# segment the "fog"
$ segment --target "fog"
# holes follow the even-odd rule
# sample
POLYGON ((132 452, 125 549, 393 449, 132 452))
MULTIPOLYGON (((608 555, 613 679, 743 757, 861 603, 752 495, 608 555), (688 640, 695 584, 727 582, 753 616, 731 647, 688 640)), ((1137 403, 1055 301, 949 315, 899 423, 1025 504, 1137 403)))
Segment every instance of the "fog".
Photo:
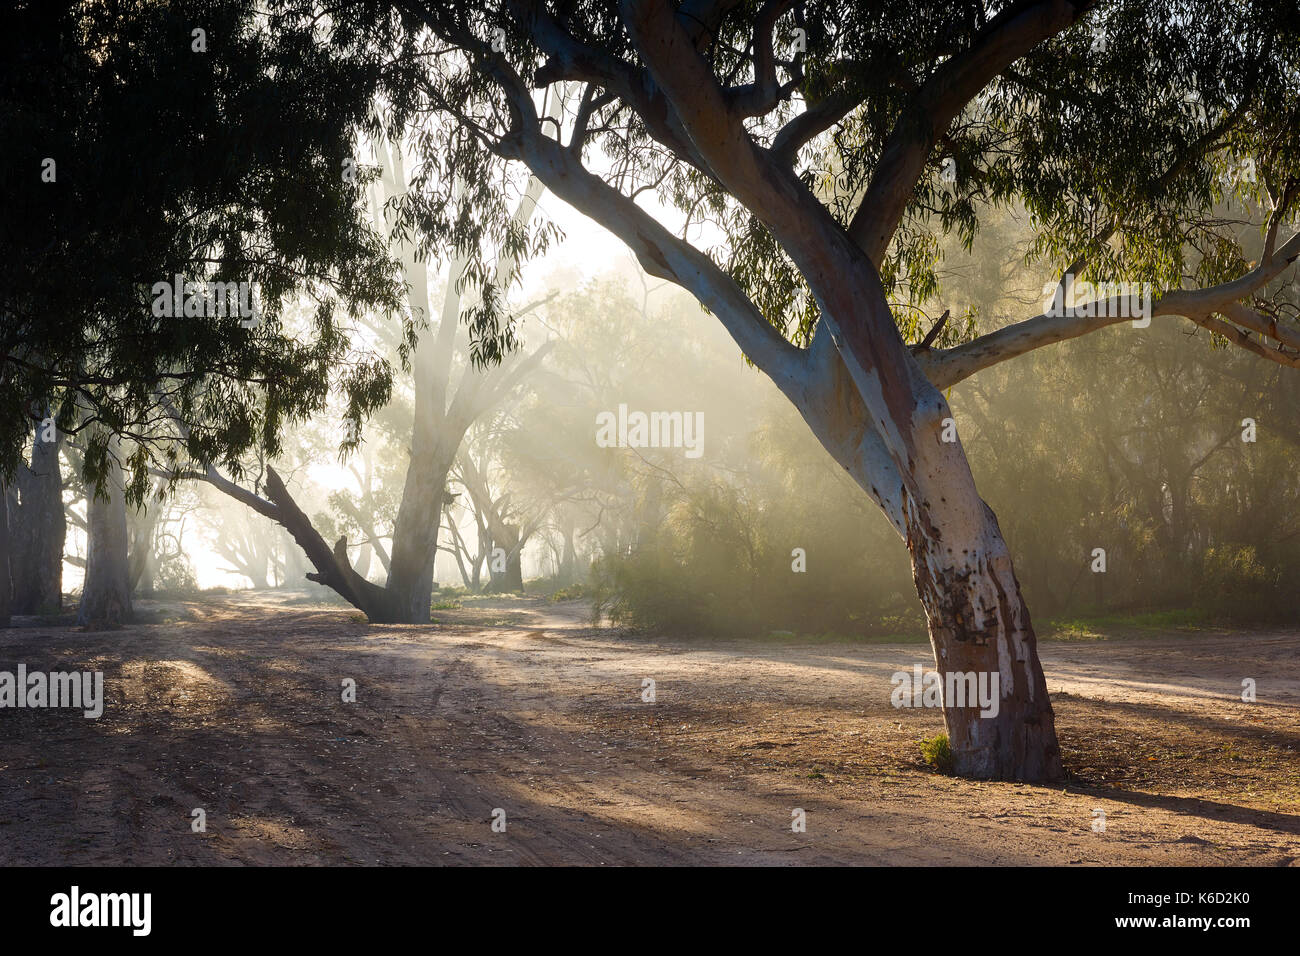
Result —
MULTIPOLYGON (((606 255, 601 273, 581 272, 580 258, 601 256, 588 226, 560 208, 574 239, 525 269, 510 301, 522 311, 518 344, 506 368, 540 351, 543 357, 469 424, 448 474, 434 569, 439 602, 519 587, 506 568, 517 560, 525 592, 587 598, 613 623, 685 633, 755 635, 772 632, 884 635, 925 630, 904 542, 818 442, 795 410, 688 294, 644 274, 629 255, 606 255)), ((1247 357, 1159 318, 1145 328, 1125 323, 982 372, 955 388, 950 401, 977 480, 1011 544, 1030 605, 1053 620, 1177 609, 1191 619, 1295 621, 1296 599, 1286 584, 1298 560, 1296 510, 1297 388, 1283 370, 1260 370, 1247 357)), ((293 430, 279 459, 244 461, 244 485, 259 492, 270 463, 327 541, 347 536, 349 561, 364 578, 384 585, 410 443, 413 391, 382 317, 373 315, 354 330, 356 350, 377 350, 398 370, 391 402, 366 422, 357 448, 339 450, 347 430, 337 403, 293 430)), ((343 600, 303 577, 310 568, 286 531, 209 481, 167 482, 161 474, 144 509, 128 508, 135 586, 141 596, 191 595, 204 589, 304 588, 318 600, 343 600)), ((946 248, 942 267, 949 342, 1041 312, 1045 276, 1023 266, 1026 229, 1009 215, 984 233, 970 252, 946 248)), ((65 501, 71 521, 64 568, 66 589, 80 588, 86 552, 84 490, 72 456, 64 459, 65 501)), ((463 326, 456 341, 455 374, 476 378, 463 326)), ((447 265, 432 262, 430 302, 446 296, 447 265)), ((917 337, 937 319, 938 303, 915 318, 917 337)))

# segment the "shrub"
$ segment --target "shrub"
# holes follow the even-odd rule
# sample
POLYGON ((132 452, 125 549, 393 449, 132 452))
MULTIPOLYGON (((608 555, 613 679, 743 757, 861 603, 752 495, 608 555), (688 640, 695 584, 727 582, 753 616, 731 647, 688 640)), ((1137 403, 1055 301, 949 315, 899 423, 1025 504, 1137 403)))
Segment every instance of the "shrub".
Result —
POLYGON ((951 774, 953 770, 953 757, 948 738, 946 734, 940 734, 932 738, 921 741, 921 752, 926 763, 944 774, 951 774))

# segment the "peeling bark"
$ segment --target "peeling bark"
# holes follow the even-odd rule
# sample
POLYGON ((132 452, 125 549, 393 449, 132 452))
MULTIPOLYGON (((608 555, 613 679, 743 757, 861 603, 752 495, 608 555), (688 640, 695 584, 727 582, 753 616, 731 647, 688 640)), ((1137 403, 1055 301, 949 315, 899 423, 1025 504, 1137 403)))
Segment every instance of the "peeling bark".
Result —
POLYGON ((998 713, 984 716, 976 705, 960 707, 945 699, 944 714, 957 774, 976 778, 1044 782, 1060 780, 1063 775, 1050 700, 1036 647, 1036 638, 1008 550, 992 511, 979 501, 982 522, 974 536, 943 535, 931 520, 935 516, 917 515, 909 525, 907 545, 912 556, 914 582, 926 612, 937 669, 942 674, 998 674, 998 713))
POLYGON ((1000 701, 997 716, 981 717, 977 708, 958 708, 945 701, 945 718, 957 774, 979 778, 1046 782, 1060 779, 1063 773, 1051 706, 1036 648, 1036 638, 1007 547, 994 514, 980 498, 961 444, 941 442, 939 424, 950 412, 937 391, 910 402, 901 426, 910 454, 902 468, 878 431, 843 359, 824 327, 814 340, 802 387, 791 391, 792 398, 818 438, 860 486, 876 500, 906 544, 912 561, 914 584, 926 614, 933 653, 939 673, 998 673, 1000 701))

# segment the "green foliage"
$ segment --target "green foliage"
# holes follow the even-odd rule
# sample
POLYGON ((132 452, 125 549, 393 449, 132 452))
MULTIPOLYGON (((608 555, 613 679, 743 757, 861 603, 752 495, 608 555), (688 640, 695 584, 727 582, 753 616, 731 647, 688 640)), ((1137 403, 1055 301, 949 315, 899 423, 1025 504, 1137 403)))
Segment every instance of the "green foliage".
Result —
POLYGON ((0 235, 0 468, 9 473, 31 427, 50 410, 66 433, 83 435, 85 472, 100 481, 109 453, 126 458, 132 500, 143 500, 149 465, 217 461, 239 475, 239 455, 259 445, 274 456, 284 427, 322 409, 332 385, 340 391, 354 422, 386 400, 392 381, 386 361, 350 348, 347 321, 365 307, 400 315, 400 289, 383 243, 361 220, 364 178, 343 175, 357 131, 370 122, 371 99, 381 88, 373 62, 316 42, 316 26, 304 19, 267 17, 251 0, 182 0, 167 4, 17 4, 0 14, 0 136, 4 141, 5 214, 0 235), (251 328, 225 315, 156 316, 153 287, 178 275, 186 282, 247 282, 257 291, 262 323, 251 328), (57 162, 55 182, 41 181, 44 158, 57 162), (195 50, 197 28, 205 31, 206 50, 195 50), (312 304, 296 313, 287 306, 300 298, 312 304), (183 441, 173 413, 190 429, 183 441))
MULTIPOLYGON (((965 249, 1001 209, 1027 210, 1034 235, 1024 258, 1057 271, 1086 253, 1085 276, 1153 282, 1159 290, 1180 288, 1186 278, 1203 285, 1240 274, 1250 259, 1232 224, 1214 213, 1227 201, 1267 211, 1265 184, 1277 187, 1300 173, 1300 127, 1294 120, 1300 88, 1300 13, 1294 0, 1224 3, 1213 0, 1114 0, 1065 8, 1074 18, 969 95, 964 109, 929 140, 932 109, 943 69, 985 43, 990 32, 1015 18, 1056 15, 1024 5, 938 4, 924 0, 872 3, 814 0, 785 8, 771 25, 763 4, 733 4, 687 28, 707 30, 701 52, 727 96, 740 93, 757 73, 755 34, 770 35, 780 94, 746 119, 745 128, 758 148, 777 146, 781 132, 802 107, 842 100, 847 114, 793 155, 794 172, 842 226, 853 223, 884 155, 914 133, 930 146, 919 181, 909 183, 905 216, 878 268, 902 329, 911 339, 917 309, 928 300, 961 294, 961 276, 942 266, 944 240, 965 249), (1257 163, 1254 180, 1227 176, 1245 157, 1257 163)), ((427 100, 454 127, 426 138, 426 150, 444 176, 455 168, 468 183, 495 182, 518 153, 519 109, 509 96, 518 89, 557 91, 561 80, 592 81, 585 153, 615 173, 609 179, 626 197, 647 190, 694 222, 710 222, 727 239, 711 252, 772 325, 797 344, 807 343, 818 315, 808 284, 762 210, 730 194, 685 143, 665 101, 655 96, 626 17, 600 0, 494 9, 453 3, 420 6, 405 27, 428 28, 430 51, 451 45, 458 55, 428 56, 427 100), (487 42, 500 29, 505 44, 487 42)), ((443 197, 425 218, 445 232, 453 204, 443 197)), ((509 322, 480 330, 510 343, 509 322)))
POLYGON ((1189 631, 1197 630, 1210 623, 1211 617, 1206 611, 1196 608, 1179 608, 1126 614, 1110 614, 1051 620, 1041 634, 1044 638, 1060 640, 1100 640, 1112 635, 1128 635, 1134 632, 1148 631, 1163 634, 1178 630, 1189 631))
POLYGON ((156 591, 169 596, 189 597, 198 593, 196 576, 191 561, 181 552, 169 552, 163 555, 156 568, 154 582, 156 591))
POLYGON ((1209 548, 1202 557, 1196 593, 1196 605, 1211 612, 1217 619, 1230 623, 1293 623, 1300 614, 1300 597, 1292 581, 1282 568, 1266 565, 1260 560, 1255 546, 1227 546, 1209 548))
POLYGON ((657 507, 628 552, 601 555, 592 566, 591 587, 597 612, 619 625, 675 634, 757 637, 775 630, 801 634, 839 632, 858 637, 923 628, 898 542, 890 546, 882 518, 856 504, 857 489, 835 473, 824 459, 772 461, 765 470, 754 469, 742 484, 714 477, 693 477, 655 488, 657 507), (792 550, 804 549, 808 571, 795 572, 792 550))

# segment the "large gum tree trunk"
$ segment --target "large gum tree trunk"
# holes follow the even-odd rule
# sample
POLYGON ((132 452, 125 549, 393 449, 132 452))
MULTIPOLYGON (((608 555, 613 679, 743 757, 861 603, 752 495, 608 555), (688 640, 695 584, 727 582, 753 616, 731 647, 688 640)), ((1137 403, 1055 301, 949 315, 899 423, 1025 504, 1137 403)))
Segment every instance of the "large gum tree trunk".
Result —
POLYGON ((797 405, 824 445, 880 506, 908 547, 917 593, 925 611, 936 667, 947 683, 948 673, 998 675, 998 713, 982 717, 980 706, 959 707, 945 697, 944 714, 956 774, 975 778, 1051 782, 1064 777, 1052 708, 1036 646, 1036 638, 1008 548, 994 514, 979 495, 960 441, 945 441, 945 421, 952 415, 941 393, 921 382, 907 400, 890 403, 897 411, 892 420, 909 452, 906 480, 864 404, 842 355, 820 331, 806 375, 806 387, 796 392, 797 405))
POLYGON ((802 180, 753 142, 703 61, 695 57, 671 3, 627 5, 624 20, 638 52, 702 160, 726 192, 760 219, 807 283, 822 318, 808 350, 793 348, 739 285, 698 250, 673 236, 625 195, 597 177, 547 135, 526 130, 510 147, 556 195, 616 233, 633 250, 646 272, 685 287, 722 322, 742 350, 789 397, 824 445, 881 507, 909 546, 939 668, 995 669, 1005 678, 997 717, 983 718, 947 710, 958 772, 979 776, 1046 781, 1060 777, 1060 757, 1032 629, 996 520, 977 495, 961 445, 941 442, 940 432, 949 408, 903 341, 877 268, 912 196, 913 167, 930 153, 924 130, 918 161, 904 135, 868 185, 868 199, 846 229, 802 180))
POLYGON ((123 477, 116 460, 110 456, 103 492, 98 495, 91 491, 88 506, 88 533, 86 575, 77 623, 86 628, 96 630, 113 629, 130 620, 132 613, 129 577, 128 536, 123 477))
POLYGON ((1062 771, 1052 709, 1036 647, 1036 638, 1009 552, 992 510, 952 481, 938 509, 919 509, 907 525, 907 544, 912 561, 914 582, 926 614, 937 669, 946 680, 949 673, 976 676, 976 686, 982 686, 983 676, 997 674, 996 714, 984 714, 978 701, 967 700, 964 707, 945 697, 944 712, 956 774, 983 779, 1046 781, 1061 779, 1062 771), (962 509, 959 515, 942 516, 952 506, 962 509))

